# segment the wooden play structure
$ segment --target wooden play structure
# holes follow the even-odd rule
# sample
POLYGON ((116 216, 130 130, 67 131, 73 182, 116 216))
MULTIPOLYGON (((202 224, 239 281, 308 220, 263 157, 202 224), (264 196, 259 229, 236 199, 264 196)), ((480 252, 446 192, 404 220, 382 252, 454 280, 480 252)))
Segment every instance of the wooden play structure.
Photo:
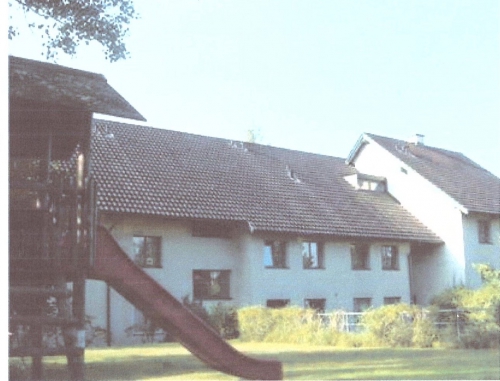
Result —
POLYGON ((43 380, 43 356, 63 355, 67 357, 70 380, 84 380, 84 355, 86 344, 85 281, 89 278, 105 281, 146 314, 157 321, 184 346, 214 369, 248 379, 282 379, 282 370, 280 362, 253 359, 238 352, 222 339, 214 330, 193 314, 151 278, 122 251, 110 233, 98 225, 97 186, 92 176, 90 156, 93 112, 140 120, 145 119, 110 87, 103 76, 96 74, 10 56, 9 64, 9 357, 31 357, 31 376, 33 380, 43 380))

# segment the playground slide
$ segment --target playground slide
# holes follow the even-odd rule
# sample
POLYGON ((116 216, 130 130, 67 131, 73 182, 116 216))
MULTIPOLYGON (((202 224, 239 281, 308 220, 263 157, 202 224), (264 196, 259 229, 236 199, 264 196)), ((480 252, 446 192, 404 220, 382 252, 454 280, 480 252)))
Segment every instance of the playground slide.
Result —
POLYGON ((99 227, 97 236, 96 257, 90 274, 91 278, 105 281, 130 302, 153 318, 191 352, 209 366, 222 372, 246 379, 259 379, 263 380, 282 379, 282 365, 279 361, 261 360, 253 359, 239 352, 229 344, 214 330, 207 324, 184 306, 138 266, 124 253, 112 236, 104 227, 99 227))

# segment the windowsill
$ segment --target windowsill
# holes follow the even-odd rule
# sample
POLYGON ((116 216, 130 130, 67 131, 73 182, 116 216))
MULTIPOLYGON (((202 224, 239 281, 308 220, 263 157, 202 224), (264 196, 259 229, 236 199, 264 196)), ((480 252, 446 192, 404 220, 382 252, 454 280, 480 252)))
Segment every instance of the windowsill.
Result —
POLYGON ((480 245, 493 245, 493 243, 491 242, 479 242, 480 245))
POLYGON ((396 269, 388 268, 384 268, 381 270, 386 271, 400 271, 400 270, 398 267, 397 269, 395 268, 396 269))
POLYGON ((265 269, 276 270, 287 270, 291 268, 287 267, 279 267, 265 266, 265 269))
POLYGON ((162 269, 162 267, 160 266, 156 267, 158 266, 145 266, 137 265, 142 269, 162 269))
POLYGON ((315 268, 303 268, 303 270, 324 270, 327 268, 323 267, 319 267, 315 268))
POLYGON ((370 268, 352 268, 352 271, 369 271, 372 269, 370 268))

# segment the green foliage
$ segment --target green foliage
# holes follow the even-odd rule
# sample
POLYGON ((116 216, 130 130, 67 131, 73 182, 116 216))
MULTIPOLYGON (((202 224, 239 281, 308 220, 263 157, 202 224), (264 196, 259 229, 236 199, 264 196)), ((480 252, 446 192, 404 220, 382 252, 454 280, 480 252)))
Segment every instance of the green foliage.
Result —
POLYGON ((393 347, 410 347, 414 346, 421 347, 430 347, 437 338, 437 334, 431 320, 426 312, 420 307, 412 305, 402 304, 397 304, 393 305, 388 305, 375 309, 368 310, 362 317, 361 321, 365 328, 368 335, 372 335, 375 342, 393 347))
POLYGON ((318 345, 328 345, 347 348, 385 346, 402 347, 431 347, 437 336, 434 326, 422 309, 415 306, 401 305, 393 305, 367 311, 362 321, 367 328, 359 334, 358 332, 342 332, 344 319, 342 310, 335 312, 328 323, 324 323, 313 310, 296 307, 290 307, 278 309, 270 309, 262 307, 248 307, 238 310, 239 325, 241 334, 240 338, 244 341, 282 343, 318 345))
POLYGON ((225 306, 223 303, 219 303, 211 308, 210 309, 208 314, 210 324, 216 329, 223 338, 228 339, 233 339, 239 337, 238 324, 238 319, 237 312, 235 308, 231 306, 225 306))
MULTIPOLYGON (((18 4, 24 12, 31 12, 39 16, 36 21, 29 24, 30 28, 41 32, 44 39, 43 45, 46 50, 45 57, 54 58, 59 50, 70 55, 76 54, 76 47, 84 41, 87 45, 91 41, 95 41, 103 46, 106 59, 112 62, 126 58, 128 54, 124 40, 128 32, 128 26, 131 21, 138 18, 133 5, 133 0, 95 0, 91 1, 83 0, 62 1, 54 0, 9 0, 9 6, 13 6, 14 3, 18 4)), ((10 40, 19 34, 18 28, 12 24, 12 14, 8 34, 10 40)))
POLYGON ((241 340, 246 341, 262 342, 274 326, 274 322, 272 318, 271 310, 267 308, 259 306, 243 307, 237 311, 239 324, 240 338, 241 340))
POLYGON ((494 269, 487 265, 482 264, 474 266, 481 275, 484 282, 483 286, 476 290, 467 289, 462 287, 447 290, 436 296, 431 303, 441 309, 458 309, 458 313, 454 311, 438 314, 437 321, 442 324, 447 324, 450 328, 442 333, 443 339, 458 347, 473 348, 489 348, 498 346, 500 339, 500 271, 494 269))

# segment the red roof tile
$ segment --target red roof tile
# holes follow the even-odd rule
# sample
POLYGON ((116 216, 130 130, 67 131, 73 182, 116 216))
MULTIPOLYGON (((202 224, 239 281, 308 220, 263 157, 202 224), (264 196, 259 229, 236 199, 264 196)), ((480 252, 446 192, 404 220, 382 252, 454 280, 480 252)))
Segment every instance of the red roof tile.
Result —
POLYGON ((404 141, 370 134, 366 135, 443 191, 469 211, 494 214, 500 214, 500 179, 460 153, 423 145, 408 144, 404 141))
POLYGON ((196 219, 211 219, 241 221, 251 225, 255 231, 287 232, 302 235, 325 235, 345 237, 380 238, 439 243, 440 239, 401 206, 389 194, 356 190, 344 180, 343 176, 354 173, 354 169, 346 165, 344 159, 248 143, 244 143, 159 129, 100 120, 96 120, 92 146, 93 172, 99 185, 98 204, 101 211, 132 213, 196 219))

